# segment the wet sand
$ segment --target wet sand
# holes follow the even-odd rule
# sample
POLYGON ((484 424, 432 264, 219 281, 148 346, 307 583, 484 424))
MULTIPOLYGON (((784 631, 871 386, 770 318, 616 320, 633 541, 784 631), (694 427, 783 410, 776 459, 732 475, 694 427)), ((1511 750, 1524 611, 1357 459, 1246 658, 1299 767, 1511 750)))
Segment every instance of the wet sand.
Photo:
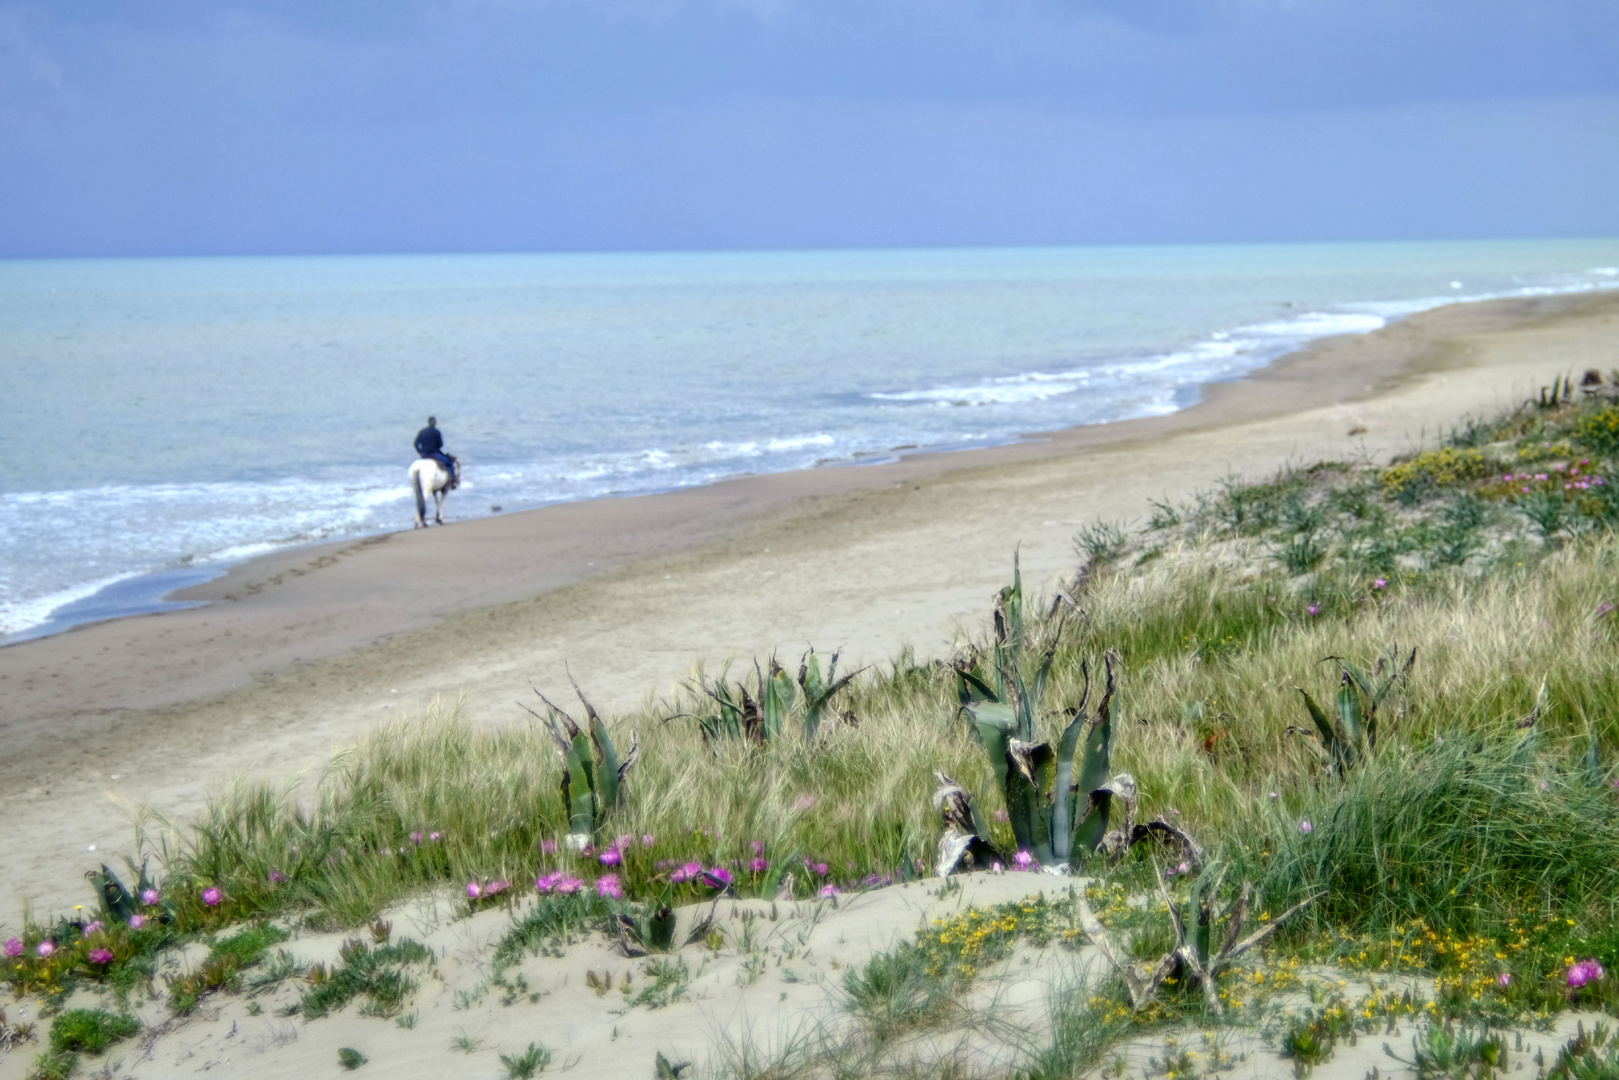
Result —
POLYGON ((565 688, 564 660, 601 705, 622 708, 671 689, 696 663, 839 646, 858 663, 886 659, 908 645, 924 657, 948 653, 958 625, 976 625, 1020 544, 1025 571, 1040 588, 1074 571, 1073 533, 1094 519, 1141 519, 1154 498, 1181 498, 1232 473, 1260 475, 1289 462, 1362 454, 1381 459, 1432 437, 1467 415, 1515 405, 1558 374, 1619 367, 1619 292, 1451 305, 1367 335, 1326 339, 1240 381, 1209 387, 1200 405, 1166 417, 1073 429, 987 450, 910 456, 891 464, 747 477, 675 493, 574 504, 278 553, 254 560, 176 598, 209 600, 205 607, 101 623, 0 650, 0 927, 12 926, 29 898, 41 913, 88 900, 81 874, 102 859, 133 851, 127 814, 141 803, 178 819, 201 809, 207 791, 240 774, 280 777, 321 767, 331 753, 387 719, 420 713, 435 697, 460 698, 469 717, 492 724, 522 719, 516 698, 565 688))

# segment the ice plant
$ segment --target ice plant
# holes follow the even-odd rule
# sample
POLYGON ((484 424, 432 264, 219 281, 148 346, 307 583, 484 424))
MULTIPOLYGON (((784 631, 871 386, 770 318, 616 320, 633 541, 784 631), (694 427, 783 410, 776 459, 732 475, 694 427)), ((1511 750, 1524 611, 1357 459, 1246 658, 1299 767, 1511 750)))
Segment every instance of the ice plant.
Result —
POLYGON ((1604 970, 1598 961, 1593 958, 1589 958, 1577 962, 1570 966, 1567 975, 1567 981, 1569 986, 1576 989, 1584 986, 1588 983, 1600 980, 1603 976, 1604 970))
POLYGON ((85 937, 95 933, 103 928, 104 924, 101 920, 95 920, 84 927, 82 932, 85 937))
POLYGON ((497 879, 484 887, 484 898, 488 898, 506 892, 510 887, 508 882, 503 879, 497 879))
POLYGON ((469 899, 477 899, 481 898, 483 894, 483 890, 480 884, 475 881, 469 881, 466 886, 466 894, 469 899))
POLYGON ((749 862, 748 867, 749 871, 755 874, 762 873, 768 869, 768 861, 761 857, 757 857, 749 862))
POLYGON ((114 959, 114 955, 110 950, 103 948, 96 948, 89 951, 88 958, 93 964, 103 965, 111 963, 114 959))
POLYGON ((565 876, 560 870, 551 873, 539 875, 536 879, 534 885, 535 889, 543 894, 552 892, 565 876))
POLYGON ((140 894, 140 898, 143 903, 149 905, 155 905, 160 900, 160 895, 156 889, 146 889, 140 894))
POLYGON ((702 872, 704 883, 714 888, 727 889, 732 883, 733 877, 729 870, 720 866, 716 866, 708 870, 702 872))
POLYGON ((623 899, 624 895, 618 874, 608 874, 603 876, 596 881, 596 891, 599 897, 606 899, 623 899))
POLYGON ((18 937, 12 937, 5 942, 3 950, 4 954, 7 958, 14 958, 20 956, 24 950, 23 942, 18 937))
POLYGON ((1312 604, 1307 607, 1307 613, 1312 616, 1318 615, 1321 607, 1317 604, 1312 604))
POLYGON ((129 926, 133 929, 138 930, 142 928, 146 921, 146 916, 139 914, 134 914, 129 919, 129 926))
POLYGON ((1018 870, 1025 871, 1030 870, 1033 866, 1034 862, 1034 858, 1028 851, 1020 850, 1015 855, 1013 860, 1018 870))
POLYGON ((277 869, 272 868, 269 872, 268 876, 268 880, 271 885, 277 885, 286 883, 288 879, 287 875, 277 869))
POLYGON ((819 892, 819 898, 830 898, 840 895, 840 890, 834 885, 829 883, 822 886, 819 892))
POLYGON ((610 847, 601 853, 598 860, 603 866, 616 866, 620 864, 622 860, 620 850, 616 847, 610 847))
POLYGON ((1381 577, 1374 580, 1373 585, 1373 589, 1380 590, 1387 588, 1387 580, 1381 577))
POLYGON ((565 895, 572 895, 577 893, 584 887, 585 883, 583 880, 575 877, 566 877, 558 883, 555 890, 558 894, 565 895))
POLYGON ((47 939, 38 943, 35 950, 37 955, 42 958, 47 958, 53 954, 55 950, 55 946, 53 942, 47 939))
POLYGON ((202 891, 201 898, 205 905, 212 907, 218 905, 222 899, 222 893, 217 887, 211 886, 202 891))

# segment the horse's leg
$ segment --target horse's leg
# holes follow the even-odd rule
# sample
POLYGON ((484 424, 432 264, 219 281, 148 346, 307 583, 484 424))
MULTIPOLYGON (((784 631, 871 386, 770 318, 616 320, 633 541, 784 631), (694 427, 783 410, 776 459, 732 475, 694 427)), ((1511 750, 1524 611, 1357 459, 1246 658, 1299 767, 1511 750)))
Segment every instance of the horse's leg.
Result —
POLYGON ((419 469, 412 468, 410 472, 411 482, 416 504, 416 516, 414 528, 426 528, 425 515, 426 506, 419 469))
MULTIPOLYGON (((444 524, 442 513, 446 492, 445 487, 441 486, 434 490, 435 506, 435 519, 437 524, 442 525, 444 524)), ((446 483, 449 481, 446 476, 446 483)))

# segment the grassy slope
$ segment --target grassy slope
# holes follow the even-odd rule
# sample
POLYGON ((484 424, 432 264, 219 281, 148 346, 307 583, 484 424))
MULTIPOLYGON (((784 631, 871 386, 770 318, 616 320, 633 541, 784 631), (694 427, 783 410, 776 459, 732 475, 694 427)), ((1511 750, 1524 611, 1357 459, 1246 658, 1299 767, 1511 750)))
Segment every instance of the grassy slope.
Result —
MULTIPOLYGON (((1558 917, 1571 927, 1541 952, 1577 948, 1618 964, 1619 831, 1611 754, 1619 736, 1615 503, 1602 485, 1561 489, 1571 467, 1599 476, 1619 457, 1618 409, 1592 402, 1554 403, 1459 432, 1448 446, 1387 471, 1349 462, 1292 470, 1262 484, 1232 484, 1162 513, 1139 535, 1098 527, 1079 538, 1091 559, 1072 591, 1084 616, 1069 617, 1046 699, 1048 737, 1081 688, 1080 664, 1116 647, 1126 660, 1114 764, 1137 777, 1146 815, 1161 814, 1191 828, 1211 851, 1263 885, 1272 908, 1324 888, 1292 934, 1294 948, 1315 948, 1325 930, 1347 929, 1351 938, 1403 928, 1416 916, 1436 931, 1504 938, 1558 917), (1410 679, 1383 708, 1385 734, 1375 758, 1341 778, 1326 770, 1289 727, 1309 724, 1296 685, 1330 700, 1340 655, 1369 666, 1396 644, 1419 649, 1410 679)), ((682 902, 707 894, 702 884, 670 883, 671 862, 728 866, 744 895, 773 881, 752 859, 797 871, 797 890, 856 887, 870 875, 905 875, 928 863, 939 829, 930 801, 937 769, 978 790, 986 816, 1000 808, 987 761, 959 716, 950 666, 902 658, 860 676, 835 702, 853 721, 826 721, 814 746, 792 733, 759 749, 734 740, 705 745, 693 720, 665 718, 705 706, 700 697, 608 721, 621 750, 637 730, 642 756, 606 834, 635 836, 617 867, 539 850, 568 832, 552 739, 539 723, 473 731, 451 712, 388 727, 335 760, 312 806, 297 806, 290 789, 245 785, 215 800, 201 820, 178 829, 145 822, 176 928, 203 930, 269 912, 334 926, 355 926, 410 892, 436 883, 504 878, 525 889, 538 871, 561 867, 587 880, 619 873, 630 899, 682 902), (217 905, 200 899, 209 884, 224 891, 217 905)), ((1050 616, 1029 628, 1040 642, 1057 632, 1050 616)), ((1141 853, 1116 873, 1144 873, 1141 853)))

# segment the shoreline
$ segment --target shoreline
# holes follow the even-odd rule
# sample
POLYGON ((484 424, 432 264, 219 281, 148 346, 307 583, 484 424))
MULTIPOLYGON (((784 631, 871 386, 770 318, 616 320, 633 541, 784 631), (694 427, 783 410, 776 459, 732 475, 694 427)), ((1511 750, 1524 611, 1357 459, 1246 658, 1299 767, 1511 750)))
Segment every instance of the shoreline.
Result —
POLYGON ((907 644, 925 658, 950 649, 953 623, 978 620, 1019 544, 1033 590, 1074 570, 1071 536, 1083 523, 1142 515, 1150 498, 1183 496, 1228 474, 1276 469, 1289 459, 1395 453, 1472 413, 1516 402, 1559 373, 1619 366, 1619 294, 1603 293, 1457 304, 1412 316, 1368 334, 1322 339, 1238 380, 1207 385, 1200 404, 1163 416, 1069 429, 997 447, 904 456, 893 463, 748 476, 659 495, 574 503, 261 555, 175 597, 213 602, 202 608, 97 623, 0 649, 0 728, 13 750, 0 765, 0 848, 10 870, 0 892, 0 925, 30 896, 47 909, 82 900, 81 869, 133 849, 125 810, 147 805, 178 821, 202 808, 208 790, 240 774, 280 779, 323 766, 331 752, 394 717, 417 715, 433 700, 456 700, 474 722, 511 723, 532 677, 544 691, 565 688, 564 660, 602 708, 620 708, 675 683, 696 662, 843 645, 851 664, 886 660, 907 644))

